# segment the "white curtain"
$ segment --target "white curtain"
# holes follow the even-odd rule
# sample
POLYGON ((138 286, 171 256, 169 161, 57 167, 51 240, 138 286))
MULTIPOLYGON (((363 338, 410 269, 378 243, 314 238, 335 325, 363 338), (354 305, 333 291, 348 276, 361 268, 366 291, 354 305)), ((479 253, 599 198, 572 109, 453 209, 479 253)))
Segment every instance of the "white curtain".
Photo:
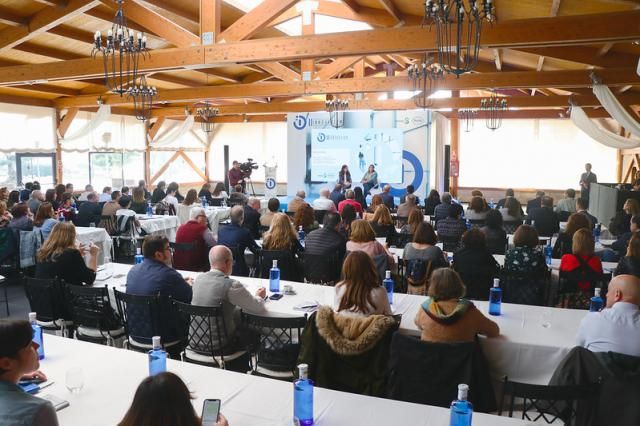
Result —
POLYGON ((184 121, 180 125, 176 126, 162 135, 156 138, 151 142, 151 146, 156 148, 161 147, 166 147, 171 145, 175 142, 179 140, 184 136, 191 131, 195 122, 195 115, 188 115, 184 121))
POLYGON ((577 127, 593 139, 602 144, 612 148, 623 149, 631 149, 640 147, 640 140, 633 138, 631 139, 623 137, 601 128, 589 118, 581 107, 575 106, 571 106, 571 120, 577 127))
POLYGON ((593 92, 608 113, 626 130, 630 132, 635 136, 640 137, 640 123, 634 119, 632 115, 624 108, 606 85, 600 84, 594 84, 593 88, 593 92))
POLYGON ((71 135, 67 135, 60 141, 64 149, 65 143, 71 142, 85 137, 89 135, 103 123, 111 117, 111 109, 110 105, 101 104, 94 118, 88 122, 81 128, 76 131, 71 135))

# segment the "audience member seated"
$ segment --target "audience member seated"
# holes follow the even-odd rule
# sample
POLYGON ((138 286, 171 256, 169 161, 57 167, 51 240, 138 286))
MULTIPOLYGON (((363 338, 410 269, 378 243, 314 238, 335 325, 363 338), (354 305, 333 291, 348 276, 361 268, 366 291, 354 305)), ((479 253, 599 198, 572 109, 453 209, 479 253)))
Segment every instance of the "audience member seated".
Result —
POLYGON ((72 194, 67 192, 67 193, 63 194, 62 198, 62 202, 57 211, 58 217, 61 213, 64 217, 65 221, 71 221, 75 223, 76 217, 76 211, 74 207, 75 200, 73 198, 72 194))
POLYGON ((393 256, 388 252, 386 248, 375 239, 375 233, 369 222, 362 220, 354 220, 351 225, 351 232, 349 241, 347 243, 346 248, 347 252, 362 251, 368 254, 372 259, 379 255, 387 255, 387 269, 390 269, 395 263, 393 256))
POLYGON ((575 196, 576 194, 574 189, 570 188, 565 191, 565 198, 559 200, 555 208, 556 213, 566 212, 571 213, 576 213, 576 203, 575 196))
POLYGON ((346 190, 345 195, 346 199, 340 202, 338 206, 338 210, 341 214, 345 205, 350 205, 353 207, 355 211, 361 215, 363 213, 362 206, 356 201, 355 200, 355 194, 353 190, 346 190))
POLYGON ((481 221, 486 219, 488 208, 485 201, 482 197, 478 196, 474 196, 471 200, 465 214, 466 219, 471 220, 477 220, 481 221))
POLYGON ((6 201, 0 201, 0 228, 6 228, 9 224, 12 218, 12 217, 11 213, 7 210, 7 206, 5 202, 6 201))
POLYGON ((88 184, 89 185, 85 185, 85 189, 78 197, 78 201, 83 202, 88 200, 88 196, 90 193, 94 193, 94 189, 92 185, 88 184))
POLYGON ((86 227, 91 226, 92 222, 95 226, 100 222, 102 213, 102 208, 97 201, 97 194, 93 193, 87 194, 87 201, 83 202, 80 206, 78 210, 78 214, 76 220, 76 225, 82 227, 86 227))
MULTIPOLYGON (((202 420, 196 412, 192 404, 193 395, 178 375, 170 372, 164 372, 143 379, 136 391, 131 404, 123 418, 117 425, 122 426, 163 425, 196 426, 203 426, 202 420)), ((229 426, 227 421, 221 413, 215 426, 229 426)))
POLYGON ((128 231, 128 227, 133 225, 133 230, 132 230, 135 235, 139 235, 139 229, 140 225, 138 220, 136 217, 136 212, 130 208, 132 204, 130 197, 121 197, 118 203, 120 207, 116 212, 117 221, 118 225, 118 230, 120 233, 124 233, 128 231), (128 218, 133 218, 131 223, 128 218))
POLYGON ((45 199, 40 190, 35 190, 31 192, 29 201, 27 203, 28 207, 32 214, 36 214, 37 211, 41 203, 45 201, 45 199))
MULTIPOLYGON (((406 244, 403 251, 403 262, 408 265, 413 261, 419 260, 426 262, 431 262, 431 266, 430 270, 443 267, 449 267, 449 264, 443 251, 437 246, 437 238, 431 224, 426 222, 422 222, 417 226, 413 236, 412 242, 406 244)), ((413 292, 411 288, 408 291, 409 294, 424 294, 424 291, 413 292)), ((427 269, 425 278, 427 280, 429 271, 427 269)), ((426 289, 412 289, 415 290, 427 290, 426 289)))
POLYGON ((599 352, 603 353, 610 352, 636 357, 640 357, 640 341, 637 337, 640 330, 640 279, 632 275, 617 275, 610 281, 606 298, 606 308, 599 312, 590 312, 585 315, 580 324, 577 335, 577 344, 593 352, 599 352))
POLYGON ((302 227, 303 231, 307 234, 319 228, 319 224, 315 219, 314 212, 313 208, 309 204, 305 203, 298 207, 293 219, 293 224, 296 231, 302 227))
POLYGON ((105 203, 102 208, 102 213, 101 211, 102 216, 114 216, 116 212, 120 207, 118 202, 121 196, 121 192, 116 190, 111 192, 110 196, 110 200, 105 203))
POLYGON ((34 230, 38 229, 41 231, 43 240, 47 239, 52 229, 58 222, 56 219, 56 215, 53 209, 51 204, 49 202, 45 202, 40 205, 33 221, 34 230))
POLYGON ((619 235, 617 239, 611 244, 611 249, 615 251, 620 257, 624 256, 627 250, 627 247, 632 236, 640 231, 640 216, 632 216, 630 222, 629 231, 619 235))
MULTIPOLYGON (((166 237, 149 235, 145 238, 142 246, 143 262, 132 267, 127 276, 127 281, 126 293, 136 295, 159 295, 163 300, 164 306, 168 306, 169 298, 185 303, 190 303, 192 298, 192 278, 184 279, 171 265, 172 254, 169 242, 166 237)), ((161 313, 160 317, 163 324, 160 325, 162 344, 168 344, 180 340, 184 334, 184 328, 176 313, 168 307, 166 312, 161 313)), ((129 317, 129 327, 133 330, 143 330, 147 328, 142 325, 135 322, 143 319, 138 316, 134 315, 129 317)), ((148 340, 140 343, 150 343, 152 336, 148 336, 148 340)))
POLYGON ((10 209, 16 204, 20 203, 19 196, 20 192, 16 190, 12 190, 9 194, 7 201, 7 208, 10 209))
POLYGON ((507 197, 504 203, 504 207, 499 209, 501 215, 504 222, 517 222, 523 220, 522 207, 521 203, 516 198, 512 197, 507 197))
POLYGON ((392 315, 386 289, 380 283, 376 267, 371 257, 362 251, 353 251, 346 258, 343 265, 342 280, 335 287, 336 296, 334 305, 336 311, 345 314, 364 316, 375 315, 392 315))
POLYGON ((433 216, 435 208, 441 203, 439 194, 437 190, 434 189, 430 191, 429 195, 425 201, 425 215, 433 216))
POLYGON ((247 203, 243 207, 244 215, 244 219, 243 226, 248 229, 253 239, 260 239, 260 209, 261 207, 260 200, 252 197, 248 199, 247 203))
MULTIPOLYGON (((233 267, 233 256, 230 250, 224 246, 216 246, 211 249, 208 256, 211 268, 209 272, 199 275, 194 282, 192 304, 198 306, 216 306, 222 304, 226 336, 221 336, 223 348, 227 351, 242 350, 244 335, 240 329, 240 310, 247 311, 254 314, 261 315, 266 315, 265 302, 266 291, 264 287, 259 287, 253 296, 242 283, 230 277, 233 267)), ((208 342, 208 330, 194 330, 202 338, 203 350, 206 351, 210 342, 215 350, 220 350, 219 336, 214 335, 214 341, 208 342)))
POLYGON ((450 193, 446 192, 441 195, 441 203, 434 208, 434 218, 432 218, 436 223, 441 220, 446 218, 449 214, 450 208, 452 204, 452 197, 450 193))
POLYGON ((131 195, 130 188, 127 186, 122 186, 120 191, 122 195, 131 197, 132 193, 131 195))
POLYGON ((65 192, 66 192, 66 188, 64 184, 59 184, 55 186, 54 190, 55 202, 53 203, 54 209, 55 211, 59 208, 62 203, 62 198, 65 192))
POLYGON ((350 205, 346 205, 343 210, 341 214, 341 220, 339 232, 348 240, 351 234, 351 226, 353 222, 357 217, 355 209, 350 205))
POLYGON ((273 219, 269 230, 264 234, 262 246, 264 250, 275 251, 290 251, 295 256, 304 251, 291 222, 287 215, 283 213, 277 213, 273 219))
POLYGON ((144 195, 144 199, 146 200, 150 200, 151 198, 151 193, 147 190, 146 183, 144 180, 139 180, 138 185, 138 189, 139 187, 142 191, 144 195))
POLYGON ((269 227, 274 216, 279 211, 280 207, 280 201, 276 198, 269 199, 267 207, 268 211, 260 216, 260 225, 264 227, 269 227))
POLYGON ((506 250, 506 245, 508 241, 506 232, 503 228, 503 216, 498 210, 490 210, 487 214, 485 221, 485 225, 480 230, 484 233, 488 250, 493 254, 504 254, 506 250))
POLYGON ((299 190, 296 194, 294 198, 289 202, 287 209, 287 211, 296 213, 295 212, 297 211, 298 207, 304 203, 306 203, 305 200, 306 195, 305 191, 299 190))
POLYGON ((381 195, 383 203, 386 205, 389 210, 394 210, 395 206, 395 203, 394 198, 390 191, 391 191, 391 186, 387 184, 383 188, 381 195))
POLYGON ((177 191, 176 187, 172 187, 171 184, 167 189, 165 198, 162 201, 168 206, 172 206, 173 208, 173 213, 176 214, 179 203, 177 197, 176 198, 177 191))
POLYGON ((614 276, 626 274, 633 275, 640 278, 640 234, 636 233, 630 238, 625 257, 621 258, 614 272, 614 276))
POLYGON ((248 201, 248 197, 243 193, 242 184, 238 184, 233 188, 233 192, 229 196, 228 202, 230 206, 239 205, 246 205, 248 201))
POLYGON ((35 379, 47 381, 46 375, 38 370, 40 366, 37 352, 38 344, 33 341, 33 331, 30 323, 26 320, 2 319, 0 323, 0 418, 4 426, 58 426, 56 412, 51 402, 23 391, 18 385, 18 381, 35 379))
POLYGON ((180 270, 199 271, 207 271, 209 264, 207 256, 210 248, 216 244, 215 238, 208 227, 208 222, 206 214, 203 208, 199 207, 193 207, 190 212, 190 220, 178 228, 176 234, 175 242, 179 244, 184 243, 194 243, 194 250, 175 250, 173 256, 173 263, 175 268, 180 270))
POLYGON ((331 192, 329 197, 332 201, 337 209, 340 202, 344 200, 346 198, 345 197, 342 190, 342 185, 339 183, 334 186, 334 188, 332 192, 331 192))
POLYGON ((214 187, 214 189, 211 196, 212 200, 224 200, 226 201, 229 197, 225 189, 224 183, 220 182, 218 182, 214 187))
POLYGON ((166 182, 164 181, 159 181, 151 196, 151 203, 154 204, 161 202, 166 196, 166 182))
POLYGON ((144 194, 144 189, 140 187, 135 187, 132 192, 133 196, 130 208, 137 214, 146 214, 147 212, 148 202, 144 194))
POLYGON ((20 204, 15 204, 11 210, 12 219, 9 223, 8 227, 16 231, 31 231, 33 228, 32 215, 26 203, 18 203, 20 204))
POLYGON ((505 198, 500 199, 497 204, 495 208, 498 209, 504 208, 506 200, 510 197, 514 197, 514 190, 510 188, 508 188, 505 192, 505 198))
POLYGON ((361 187, 358 186, 353 189, 354 193, 354 198, 356 202, 358 202, 361 206, 363 210, 363 212, 366 211, 368 207, 367 204, 365 196, 361 187))
POLYGON ((384 204, 382 198, 381 194, 377 194, 372 197, 372 199, 371 204, 363 215, 363 219, 368 220, 366 221, 371 221, 378 207, 379 206, 384 204))
MULTIPOLYGON (((572 253, 562 256, 560 266, 560 274, 569 273, 583 268, 587 269, 592 277, 601 276, 603 271, 600 258, 594 255, 594 238, 589 230, 584 228, 576 231, 573 236, 572 253)), ((584 292, 591 292, 592 280, 586 280, 582 281, 577 281, 578 289, 584 292)))
POLYGON ((205 198, 208 204, 211 204, 212 200, 211 188, 211 184, 207 182, 202 185, 202 186, 200 190, 197 195, 199 199, 205 198))
POLYGON ((433 272, 431 276, 427 299, 423 302, 415 319, 415 323, 421 331, 421 340, 432 342, 470 342, 475 340, 477 334, 496 338, 499 334, 499 328, 497 324, 483 315, 470 300, 464 299, 466 289, 458 273, 448 268, 442 268, 433 272))
POLYGON ((377 207, 376 211, 370 223, 371 227, 372 227, 377 238, 386 238, 386 244, 389 246, 394 245, 397 238, 397 233, 394 222, 387 207, 384 204, 377 207))
POLYGON ((177 208, 176 213, 181 224, 186 223, 190 218, 190 211, 192 207, 196 206, 200 206, 199 200, 195 189, 190 189, 187 193, 182 203, 179 204, 177 208))
POLYGON ((397 213, 397 217, 408 217, 412 210, 416 209, 417 205, 417 197, 413 194, 409 194, 405 197, 403 197, 404 201, 398 206, 397 213))
POLYGON ((539 246, 539 236, 535 228, 529 225, 521 225, 516 231, 513 238, 514 248, 507 250, 505 257, 504 272, 516 274, 521 276, 528 275, 532 277, 536 277, 546 272, 547 268, 543 252, 539 246))
POLYGON ((69 222, 63 222, 55 225, 51 231, 49 237, 38 251, 36 257, 37 262, 35 274, 35 278, 48 279, 58 278, 69 284, 78 285, 91 285, 95 281, 97 265, 98 246, 91 244, 87 246, 77 245, 75 226, 69 222), (88 267, 83 256, 88 252, 88 267))
POLYGON ((448 243, 449 247, 445 243, 445 250, 450 251, 454 251, 461 237, 467 229, 465 222, 461 217, 464 208, 458 204, 450 204, 449 208, 449 212, 447 217, 437 222, 436 227, 439 240, 448 243), (454 245, 453 241, 458 241, 454 245))
POLYGON ((545 195, 545 191, 537 191, 536 193, 536 197, 533 199, 528 201, 527 204, 527 215, 531 215, 533 211, 539 208, 541 208, 542 204, 542 199, 545 195))
POLYGON ((576 202, 576 205, 577 213, 580 214, 584 215, 589 219, 591 226, 592 231, 595 227, 597 223, 599 223, 597 218, 589 213, 587 209, 588 209, 588 204, 589 204, 588 200, 582 198, 578 198, 576 202))
POLYGON ((44 200, 44 202, 49 202, 52 206, 52 207, 55 211, 57 208, 56 194, 55 189, 47 189, 45 193, 44 200))
POLYGON ((415 190, 415 187, 411 184, 406 186, 406 194, 402 196, 401 195, 400 202, 401 204, 406 202, 406 196, 413 194, 415 197, 415 205, 418 206, 420 205, 420 201, 419 197, 414 194, 415 190))
POLYGON ((422 212, 419 208, 415 208, 409 212, 407 223, 403 225, 399 232, 402 234, 409 234, 413 235, 415 231, 420 224, 424 222, 424 216, 422 212))
POLYGON ((550 237, 559 231, 559 220, 557 215, 553 210, 553 199, 545 195, 542 199, 542 204, 540 208, 537 208, 532 211, 529 211, 526 223, 534 226, 540 236, 546 236, 550 237))
MULTIPOLYGON (((590 230, 590 223, 586 216, 574 213, 569 218, 564 230, 559 233, 553 248, 553 258, 560 259, 563 255, 572 253, 573 236, 578 229, 585 229, 590 230)), ((626 241, 625 243, 625 251, 626 249, 626 241)))
POLYGON ((102 193, 99 196, 98 202, 105 203, 111 200, 112 188, 108 186, 104 186, 102 193))
POLYGON ((240 276, 248 276, 249 270, 246 264, 244 253, 247 247, 252 253, 256 254, 259 248, 247 229, 242 227, 244 219, 244 211, 242 206, 233 206, 230 211, 230 224, 220 227, 218 231, 218 244, 223 245, 231 249, 234 254, 234 260, 233 275, 240 276))
POLYGON ((630 231, 629 226, 631 217, 636 216, 640 216, 640 202, 636 199, 630 198, 625 201, 623 206, 623 210, 617 212, 615 216, 611 221, 608 229, 613 235, 618 236, 630 231))
POLYGON ((34 190, 32 182, 27 182, 22 190, 19 191, 19 199, 15 202, 25 202, 29 200, 31 192, 34 190))
POLYGON ((178 183, 174 181, 175 182, 170 182, 167 188, 167 194, 175 190, 175 194, 174 195, 177 200, 178 203, 182 203, 184 200, 184 196, 180 193, 179 189, 179 185, 178 183))
POLYGON ((332 212, 337 212, 337 207, 334 203, 330 198, 330 192, 328 188, 321 189, 319 198, 313 201, 313 209, 317 211, 322 210, 332 212))
POLYGON ((337 259, 341 261, 344 257, 346 248, 346 239, 339 231, 341 217, 336 213, 327 213, 323 220, 323 227, 306 236, 305 241, 305 254, 326 256, 337 255, 337 259))
POLYGON ((464 233, 462 237, 462 247, 454 253, 453 258, 452 267, 459 274, 467 289, 467 295, 470 299, 479 300, 488 300, 489 291, 492 286, 493 278, 499 277, 500 267, 492 255, 487 246, 484 233, 477 228, 472 228, 464 233))

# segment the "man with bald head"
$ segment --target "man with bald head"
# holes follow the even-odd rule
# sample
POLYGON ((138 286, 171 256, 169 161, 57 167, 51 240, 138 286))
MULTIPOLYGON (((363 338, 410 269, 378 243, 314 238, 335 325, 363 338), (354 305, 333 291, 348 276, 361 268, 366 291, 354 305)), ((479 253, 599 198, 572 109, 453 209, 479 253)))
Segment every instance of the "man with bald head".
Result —
POLYGON ((259 248, 255 241, 251 236, 249 230, 243 227, 244 219, 244 211, 243 206, 233 206, 230 211, 230 224, 219 227, 217 241, 219 245, 223 245, 230 248, 238 255, 234 266, 233 275, 240 276, 249 276, 249 269, 246 264, 244 257, 245 248, 248 248, 252 253, 256 254, 259 248))
MULTIPOLYGON (((193 291, 192 304, 199 306, 216 306, 222 303, 223 312, 228 341, 223 337, 222 345, 226 348, 233 345, 238 336, 237 329, 240 323, 240 309, 256 314, 264 315, 266 311, 264 306, 266 293, 265 287, 258 288, 254 297, 239 281, 230 277, 233 266, 233 258, 231 250, 227 247, 218 245, 212 248, 209 253, 210 271, 199 275, 193 285, 193 291)), ((202 330, 191 330, 201 334, 203 347, 208 345, 209 336, 202 330)), ((212 330, 214 337, 213 345, 214 349, 220 348, 216 330, 212 330)))
POLYGON ((395 208, 395 204, 394 197, 391 193, 391 186, 387 184, 383 188, 383 192, 380 194, 382 198, 383 202, 388 208, 389 210, 393 210, 395 208))
POLYGON ((315 211, 323 210, 329 212, 337 212, 337 207, 331 199, 330 197, 331 193, 328 188, 323 188, 320 192, 320 197, 312 202, 312 206, 315 211))
POLYGON ((640 279, 632 275, 618 275, 611 280, 606 297, 607 301, 606 308, 599 312, 590 312, 583 319, 580 325, 577 337, 577 344, 593 352, 613 352, 636 357, 640 357, 640 340, 638 336, 640 332, 640 279))
POLYGON ((307 202, 305 201, 306 195, 305 191, 301 190, 297 191, 296 196, 289 202, 288 206, 287 211, 292 212, 296 212, 299 207, 303 204, 307 202))

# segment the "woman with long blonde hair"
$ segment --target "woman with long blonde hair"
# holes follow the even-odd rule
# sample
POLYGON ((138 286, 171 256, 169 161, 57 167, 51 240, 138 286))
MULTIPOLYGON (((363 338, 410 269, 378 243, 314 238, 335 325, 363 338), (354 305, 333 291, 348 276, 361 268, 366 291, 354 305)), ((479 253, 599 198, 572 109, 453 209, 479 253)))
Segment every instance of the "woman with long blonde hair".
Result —
POLYGON ((363 216, 363 219, 370 221, 373 219, 376 210, 379 205, 384 205, 383 200, 380 194, 375 194, 372 198, 371 204, 363 216))
POLYGON ((96 275, 98 247, 92 244, 86 247, 77 244, 75 226, 69 222, 61 222, 54 226, 47 239, 37 253, 36 257, 37 263, 35 277, 45 279, 58 278, 69 284, 80 285, 86 284, 91 285, 95 280, 96 275), (82 251, 88 252, 88 267, 85 263, 82 251))
POLYGON ((48 237, 52 229, 58 222, 56 219, 56 215, 52 205, 50 202, 43 202, 38 208, 33 222, 34 228, 40 229, 43 238, 45 241, 48 237))
POLYGON ((270 251, 283 250, 291 250, 294 255, 304 250, 299 241, 289 218, 285 213, 276 213, 272 219, 270 228, 265 234, 263 238, 263 248, 270 251))
POLYGON ((377 207, 370 223, 375 233, 376 237, 382 238, 386 238, 386 242, 388 246, 395 244, 397 237, 397 231, 389 210, 386 205, 382 204, 377 207))
POLYGON ((346 245, 346 249, 348 252, 363 251, 373 258, 379 255, 386 255, 387 257, 389 267, 395 264, 394 258, 381 243, 376 240, 375 233, 369 222, 362 220, 354 220, 351 225, 351 230, 350 239, 346 245))
POLYGON ((378 314, 390 315, 392 314, 385 288, 381 286, 374 262, 367 254, 361 251, 354 251, 348 255, 343 264, 343 280, 337 284, 335 289, 336 295, 336 311, 366 316, 378 314))

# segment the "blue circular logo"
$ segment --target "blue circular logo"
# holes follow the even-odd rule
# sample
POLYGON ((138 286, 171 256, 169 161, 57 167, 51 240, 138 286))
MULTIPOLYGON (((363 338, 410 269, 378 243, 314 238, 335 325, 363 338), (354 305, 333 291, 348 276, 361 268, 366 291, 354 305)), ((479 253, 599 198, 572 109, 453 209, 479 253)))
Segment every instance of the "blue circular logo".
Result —
POLYGON ((301 130, 305 128, 307 124, 307 117, 303 115, 296 115, 293 121, 293 125, 297 130, 301 130))
MULTIPOLYGON (((424 171, 421 163, 419 159, 412 153, 403 149, 403 160, 409 163, 413 169, 413 173, 414 175, 411 183, 417 191, 420 186, 423 179, 424 171)), ((401 196, 405 195, 405 187, 409 184, 405 185, 404 182, 404 173, 411 173, 411 171, 405 171, 403 166, 403 188, 392 188, 390 192, 393 196, 401 197, 401 196)), ((380 189, 386 184, 384 183, 380 183, 380 189)))
POLYGON ((276 187, 276 181, 274 178, 270 177, 269 177, 265 179, 265 185, 266 189, 272 190, 273 189, 276 187))
POLYGON ((326 134, 321 132, 322 133, 318 133, 317 138, 318 142, 324 142, 326 139, 326 134))

